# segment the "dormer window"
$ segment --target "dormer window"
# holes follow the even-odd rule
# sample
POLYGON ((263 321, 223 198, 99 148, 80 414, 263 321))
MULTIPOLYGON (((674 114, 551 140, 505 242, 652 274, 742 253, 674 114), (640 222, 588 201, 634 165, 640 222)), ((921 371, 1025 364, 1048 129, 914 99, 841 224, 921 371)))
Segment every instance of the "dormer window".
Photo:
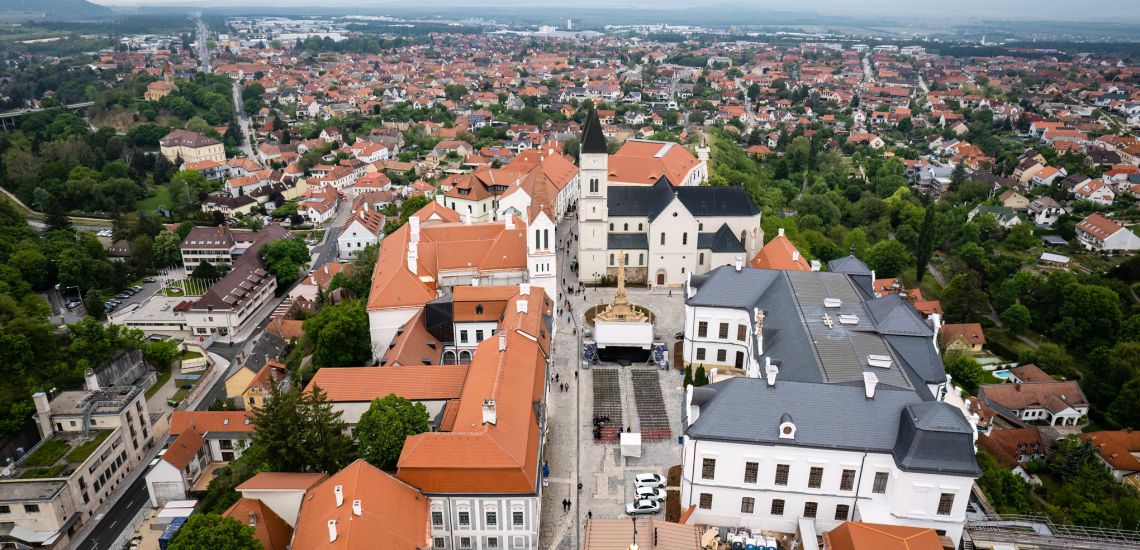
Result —
POLYGON ((475 313, 478 315, 482 315, 484 310, 482 305, 478 304, 475 309, 475 313))
POLYGON ((795 437, 796 427, 790 415, 785 413, 781 418, 781 422, 779 426, 779 439, 794 439, 795 437))

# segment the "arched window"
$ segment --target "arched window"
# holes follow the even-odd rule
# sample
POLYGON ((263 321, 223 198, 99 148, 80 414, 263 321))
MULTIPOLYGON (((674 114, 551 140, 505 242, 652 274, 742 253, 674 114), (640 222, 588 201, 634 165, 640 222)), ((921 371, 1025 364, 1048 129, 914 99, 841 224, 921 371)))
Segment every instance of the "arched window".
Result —
POLYGON ((629 255, 630 254, 626 253, 624 255, 624 263, 625 265, 629 265, 629 255))
POLYGON ((609 263, 611 266, 615 265, 615 256, 612 252, 610 255, 609 263))
POLYGON ((624 231, 628 232, 629 230, 629 225, 630 224, 626 223, 624 225, 624 231))
POLYGON ((589 183, 589 189, 591 193, 599 193, 599 180, 595 178, 592 178, 589 183))
POLYGON ((640 253, 642 254, 639 254, 639 260, 638 265, 640 266, 644 265, 644 253, 640 253))
POLYGON ((639 223, 638 226, 638 230, 640 233, 643 229, 643 224, 639 223))
POLYGON ((541 248, 541 232, 539 229, 535 229, 535 239, 534 246, 536 249, 541 248))
POLYGON ((698 231, 703 231, 703 223, 699 223, 698 231))
POLYGON ((666 236, 664 232, 663 231, 660 235, 660 243, 661 245, 665 245, 666 240, 666 236))
POLYGON ((682 243, 683 245, 687 245, 687 240, 688 242, 687 236, 687 232, 682 234, 682 243))
POLYGON ((544 228, 543 233, 543 248, 545 249, 549 249, 549 230, 544 228))
POLYGON ((704 263, 704 253, 700 253, 699 256, 699 265, 703 265, 704 263))
POLYGON ((614 225, 615 224, 611 223, 609 225, 609 230, 612 231, 614 230, 614 225))
POLYGON ((482 305, 478 304, 475 309, 475 313, 478 315, 482 315, 484 310, 482 305))

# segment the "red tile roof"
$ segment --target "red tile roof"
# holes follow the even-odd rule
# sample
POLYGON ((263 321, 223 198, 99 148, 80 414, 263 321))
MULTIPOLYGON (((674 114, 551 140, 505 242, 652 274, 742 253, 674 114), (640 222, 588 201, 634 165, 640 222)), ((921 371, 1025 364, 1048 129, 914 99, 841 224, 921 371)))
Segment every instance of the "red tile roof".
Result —
POLYGON ((1078 435, 1083 440, 1090 441, 1102 458, 1116 470, 1124 472, 1140 472, 1140 431, 1127 430, 1125 431, 1103 431, 1087 433, 1078 435))
POLYGON ((332 402, 367 402, 392 394, 414 401, 455 399, 461 395, 469 367, 462 365, 437 365, 433 366, 400 366, 325 368, 317 371, 305 391, 312 391, 313 386, 319 386, 332 402))
POLYGON ((186 467, 206 442, 202 434, 191 429, 183 432, 172 442, 168 446, 166 451, 161 458, 180 470, 186 467))
POLYGON ((291 546, 296 549, 313 550, 414 550, 430 547, 429 500, 421 492, 362 460, 357 460, 309 491, 303 499, 291 546), (361 515, 355 515, 353 509, 355 500, 360 500, 361 515), (342 503, 337 505, 335 491, 336 487, 341 487, 342 503), (336 538, 330 541, 330 521, 335 528, 336 538))
POLYGON ((791 241, 781 233, 771 239, 757 254, 751 261, 751 267, 765 269, 795 271, 811 271, 811 265, 799 252, 791 241))
POLYGON ((830 550, 942 550, 943 546, 939 536, 933 528, 924 528, 847 521, 824 535, 824 547, 830 550))
POLYGON ((264 472, 260 472, 234 488, 238 491, 253 490, 308 490, 328 477, 326 473, 264 472))
POLYGON ((241 498, 222 514, 232 518, 239 522, 253 527, 255 536, 261 543, 265 550, 287 550, 292 536, 293 530, 283 519, 257 499, 241 498))
POLYGON ((255 430, 252 421, 252 413, 245 411, 174 411, 171 416, 169 434, 178 435, 189 429, 195 430, 203 434, 213 432, 226 432, 231 433, 238 432, 251 433, 255 430))
POLYGON ((960 339, 968 345, 972 346, 977 345, 984 345, 986 341, 983 329, 979 323, 948 324, 941 325, 940 331, 940 341, 943 347, 945 347, 960 339))

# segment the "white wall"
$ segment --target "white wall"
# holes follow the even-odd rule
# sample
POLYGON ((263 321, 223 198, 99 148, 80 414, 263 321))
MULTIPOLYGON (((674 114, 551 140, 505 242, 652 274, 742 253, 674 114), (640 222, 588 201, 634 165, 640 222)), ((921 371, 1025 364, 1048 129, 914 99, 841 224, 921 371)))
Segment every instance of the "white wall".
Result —
MULTIPOLYGON (((466 537, 471 538, 471 549, 487 549, 487 538, 498 537, 500 550, 537 549, 540 520, 540 496, 527 496, 519 497, 437 496, 431 498, 430 512, 440 512, 443 517, 443 524, 431 524, 431 535, 434 542, 438 538, 444 538, 443 549, 452 550, 461 548, 460 539, 466 537), (468 512, 471 524, 465 526, 459 525, 460 512, 468 512), (523 523, 520 527, 513 524, 513 513, 517 511, 523 513, 523 523), (488 525, 486 516, 489 511, 495 512, 497 521, 495 526, 488 525)), ((435 515, 429 513, 429 523, 435 515)))
POLYGON ((405 324, 420 309, 415 307, 407 307, 372 311, 368 312, 371 342, 374 357, 381 357, 389 344, 394 338, 398 329, 405 324))
POLYGON ((305 494, 305 490, 241 490, 242 497, 260 500, 287 523, 292 527, 295 527, 301 504, 305 494))

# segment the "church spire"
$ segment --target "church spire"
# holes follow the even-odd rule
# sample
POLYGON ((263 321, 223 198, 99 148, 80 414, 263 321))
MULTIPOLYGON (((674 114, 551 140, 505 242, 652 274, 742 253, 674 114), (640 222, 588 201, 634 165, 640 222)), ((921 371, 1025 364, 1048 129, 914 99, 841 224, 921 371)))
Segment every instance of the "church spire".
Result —
POLYGON ((580 148, 580 154, 607 154, 608 150, 600 121, 595 108, 591 107, 589 111, 584 125, 580 148))

